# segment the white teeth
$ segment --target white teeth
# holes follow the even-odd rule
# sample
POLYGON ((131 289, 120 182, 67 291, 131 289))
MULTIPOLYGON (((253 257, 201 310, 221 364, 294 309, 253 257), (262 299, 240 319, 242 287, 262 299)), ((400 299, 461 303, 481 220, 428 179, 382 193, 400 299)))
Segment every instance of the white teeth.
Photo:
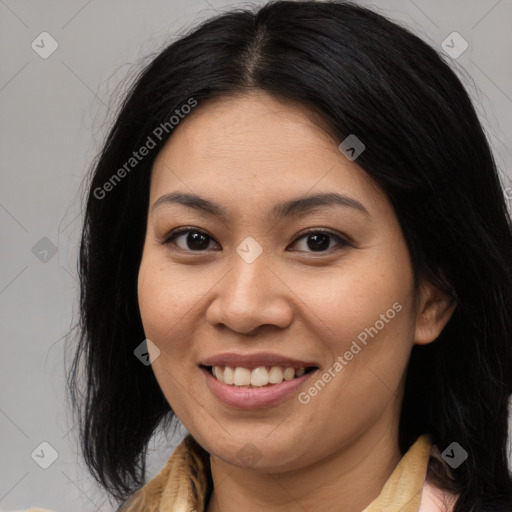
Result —
POLYGON ((224 374, 219 367, 214 366, 213 368, 212 366, 212 372, 213 374, 220 382, 224 382, 223 377, 224 374))
MULTIPOLYGON (((223 373, 223 380, 225 384, 232 385, 234 384, 234 369, 230 367, 226 366, 223 373)), ((222 375, 222 368, 217 366, 217 370, 218 374, 222 375)), ((220 378, 219 381, 220 379, 222 383, 222 381, 220 378)))
POLYGON ((273 367, 270 369, 269 376, 269 381, 271 384, 275 384, 280 383, 283 381, 283 372, 281 367, 273 367))
POLYGON ((275 366, 273 367, 258 367, 252 370, 242 367, 230 367, 212 366, 212 375, 218 380, 228 385, 241 386, 263 387, 269 385, 278 384, 284 381, 288 381, 300 377, 305 374, 305 368, 294 368, 290 367, 284 368, 275 366))
POLYGON ((240 367, 236 367, 234 373, 234 384, 237 386, 251 385, 251 372, 249 369, 240 367))
POLYGON ((294 368, 286 368, 283 373, 283 376, 285 380, 289 381, 293 379, 295 375, 295 371, 294 368))
POLYGON ((259 367, 252 370, 251 375, 251 379, 250 384, 253 386, 263 386, 267 385, 269 381, 269 377, 267 369, 264 367, 259 367))

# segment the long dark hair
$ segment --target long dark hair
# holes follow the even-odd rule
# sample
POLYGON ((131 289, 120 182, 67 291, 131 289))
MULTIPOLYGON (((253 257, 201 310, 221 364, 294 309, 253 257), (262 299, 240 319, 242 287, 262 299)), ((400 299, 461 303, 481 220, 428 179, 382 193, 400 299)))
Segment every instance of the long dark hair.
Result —
POLYGON ((333 136, 340 142, 353 133, 367 146, 356 162, 387 194, 400 222, 412 259, 416 279, 427 278, 457 299, 456 311, 437 340, 425 346, 414 346, 409 363, 399 433, 400 450, 404 453, 421 433, 428 433, 441 451, 455 441, 469 453, 466 462, 449 472, 443 462, 432 461, 427 477, 439 487, 460 494, 454 512, 510 511, 512 482, 507 466, 507 440, 508 398, 512 391, 512 227, 493 154, 465 88, 441 55, 415 35, 373 11, 348 2, 275 1, 255 11, 239 9, 212 18, 161 51, 138 75, 125 99, 90 176, 79 258, 80 290, 80 334, 69 377, 69 391, 79 424, 82 450, 91 473, 110 495, 122 501, 144 484, 147 445, 157 428, 170 425, 173 415, 150 367, 141 364, 132 352, 145 338, 137 302, 137 274, 143 250, 149 197, 149 179, 154 158, 173 131, 168 119, 186 103, 261 89, 282 100, 293 100, 321 115, 333 136), (129 168, 126 163, 150 138, 154 145, 148 155, 129 168))

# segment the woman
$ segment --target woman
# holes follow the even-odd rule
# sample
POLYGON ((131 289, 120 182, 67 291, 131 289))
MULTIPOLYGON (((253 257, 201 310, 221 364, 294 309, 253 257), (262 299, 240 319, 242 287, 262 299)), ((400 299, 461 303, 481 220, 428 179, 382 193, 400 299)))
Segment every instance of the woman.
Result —
POLYGON ((84 457, 93 475, 122 505, 120 510, 275 511, 509 511, 512 503, 512 483, 507 468, 507 404, 511 391, 512 228, 494 160, 474 109, 462 84, 437 52, 408 31, 372 11, 351 3, 272 2, 255 12, 240 9, 211 19, 162 51, 142 72, 123 104, 91 176, 80 254, 81 300, 81 337, 71 374, 71 394, 79 417, 84 457), (145 484, 145 458, 148 442, 157 428, 167 429, 176 416, 189 432, 159 475, 145 484), (85 391, 80 395, 80 361, 85 365, 85 391))

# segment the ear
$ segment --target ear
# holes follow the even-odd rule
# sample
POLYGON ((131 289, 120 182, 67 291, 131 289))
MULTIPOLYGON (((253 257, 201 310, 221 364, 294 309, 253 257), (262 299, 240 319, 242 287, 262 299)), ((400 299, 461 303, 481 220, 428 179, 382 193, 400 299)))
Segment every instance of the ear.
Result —
POLYGON ((414 341, 415 344, 423 345, 433 342, 439 336, 451 317, 457 304, 456 300, 447 293, 443 291, 430 282, 423 282, 420 287, 420 296, 416 319, 416 323, 414 341))

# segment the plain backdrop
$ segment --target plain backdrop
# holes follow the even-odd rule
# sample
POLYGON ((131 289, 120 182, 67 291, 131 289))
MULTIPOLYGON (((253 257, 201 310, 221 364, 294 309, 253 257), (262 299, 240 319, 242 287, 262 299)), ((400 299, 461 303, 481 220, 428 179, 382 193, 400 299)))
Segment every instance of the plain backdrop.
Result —
MULTIPOLYGON (((1 339, 0 406, 0 509, 9 511, 37 505, 59 512, 114 510, 85 470, 77 449, 76 433, 66 407, 64 359, 65 337, 76 321, 78 294, 76 265, 81 216, 80 183, 100 147, 112 118, 111 111, 125 82, 140 66, 143 58, 177 37, 191 25, 232 6, 246 6, 247 2, 154 0, 60 0, 0 0, 0 142, 1 154, 0 221, 2 240, 0 276, 1 339), (46 470, 40 466, 52 462, 46 470)), ((470 45, 465 52, 455 59, 447 57, 469 91, 492 144, 499 167, 510 186, 512 126, 512 0, 385 0, 361 2, 396 20, 442 52, 442 42, 455 31, 470 45)), ((182 427, 174 440, 156 436, 150 447, 149 478, 158 473, 186 431, 182 427)))

